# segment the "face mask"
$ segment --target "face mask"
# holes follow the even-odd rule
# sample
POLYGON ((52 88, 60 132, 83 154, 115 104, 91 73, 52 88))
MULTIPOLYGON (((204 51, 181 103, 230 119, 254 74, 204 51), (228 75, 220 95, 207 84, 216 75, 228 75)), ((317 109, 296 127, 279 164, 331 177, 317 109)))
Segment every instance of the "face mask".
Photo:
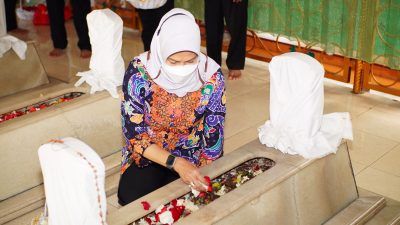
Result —
POLYGON ((196 64, 192 64, 180 66, 171 66, 165 63, 162 66, 164 72, 168 80, 169 80, 174 83, 181 84, 179 83, 183 83, 188 80, 195 71, 197 69, 198 65, 196 62, 196 64))

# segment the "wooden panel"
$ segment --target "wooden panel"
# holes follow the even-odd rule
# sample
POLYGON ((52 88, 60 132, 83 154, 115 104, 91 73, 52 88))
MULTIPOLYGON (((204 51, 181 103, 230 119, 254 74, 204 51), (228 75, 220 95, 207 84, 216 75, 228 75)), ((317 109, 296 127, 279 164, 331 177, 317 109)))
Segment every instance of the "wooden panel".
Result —
POLYGON ((375 64, 363 63, 363 82, 362 84, 363 90, 370 90, 370 89, 398 96, 400 96, 400 71, 391 69, 387 67, 375 64))

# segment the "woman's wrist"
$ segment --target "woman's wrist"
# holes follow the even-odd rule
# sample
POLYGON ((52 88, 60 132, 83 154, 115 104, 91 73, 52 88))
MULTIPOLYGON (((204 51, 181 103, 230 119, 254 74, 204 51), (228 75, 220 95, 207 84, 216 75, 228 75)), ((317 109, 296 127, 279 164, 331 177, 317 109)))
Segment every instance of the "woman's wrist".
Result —
POLYGON ((182 158, 180 157, 176 157, 175 160, 173 167, 174 170, 179 173, 182 163, 182 158))

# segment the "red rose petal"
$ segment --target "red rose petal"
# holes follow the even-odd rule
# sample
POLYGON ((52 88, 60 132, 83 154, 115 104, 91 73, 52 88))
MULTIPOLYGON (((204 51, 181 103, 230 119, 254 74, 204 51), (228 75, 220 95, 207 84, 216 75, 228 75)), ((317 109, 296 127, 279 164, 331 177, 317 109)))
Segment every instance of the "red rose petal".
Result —
POLYGON ((149 210, 151 206, 147 201, 142 201, 141 203, 144 209, 145 210, 149 210))
POLYGON ((160 212, 158 213, 160 214, 166 211, 167 211, 167 206, 164 206, 160 212))
POLYGON ((177 206, 177 200, 175 199, 171 201, 171 205, 175 207, 177 206))
POLYGON ((206 192, 200 192, 200 195, 199 193, 198 197, 203 198, 204 198, 206 194, 204 193, 206 192))
POLYGON ((210 177, 206 176, 204 176, 204 178, 208 184, 211 184, 211 180, 210 177))
POLYGON ((149 225, 153 224, 152 223, 151 219, 148 217, 146 217, 145 220, 149 225))
POLYGON ((210 177, 206 176, 204 176, 204 178, 206 181, 208 185, 207 192, 212 192, 213 191, 212 186, 211 180, 210 177))
POLYGON ((37 110, 33 107, 34 106, 30 107, 28 111, 31 112, 35 112, 37 110))
POLYGON ((171 212, 174 222, 176 222, 181 216, 183 214, 184 208, 180 207, 174 207, 168 210, 171 212))

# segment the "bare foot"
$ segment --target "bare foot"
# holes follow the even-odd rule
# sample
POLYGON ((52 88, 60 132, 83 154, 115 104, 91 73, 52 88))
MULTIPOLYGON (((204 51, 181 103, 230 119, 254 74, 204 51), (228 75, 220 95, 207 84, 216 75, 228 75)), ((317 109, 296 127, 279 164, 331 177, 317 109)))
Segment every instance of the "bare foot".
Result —
POLYGON ((90 58, 91 56, 91 51, 89 50, 82 49, 81 52, 80 57, 83 58, 90 58))
POLYGON ((66 53, 65 52, 63 49, 55 48, 48 54, 53 57, 58 57, 66 53))
POLYGON ((229 70, 229 72, 228 79, 231 80, 236 80, 240 79, 242 74, 241 75, 241 70, 229 70))

